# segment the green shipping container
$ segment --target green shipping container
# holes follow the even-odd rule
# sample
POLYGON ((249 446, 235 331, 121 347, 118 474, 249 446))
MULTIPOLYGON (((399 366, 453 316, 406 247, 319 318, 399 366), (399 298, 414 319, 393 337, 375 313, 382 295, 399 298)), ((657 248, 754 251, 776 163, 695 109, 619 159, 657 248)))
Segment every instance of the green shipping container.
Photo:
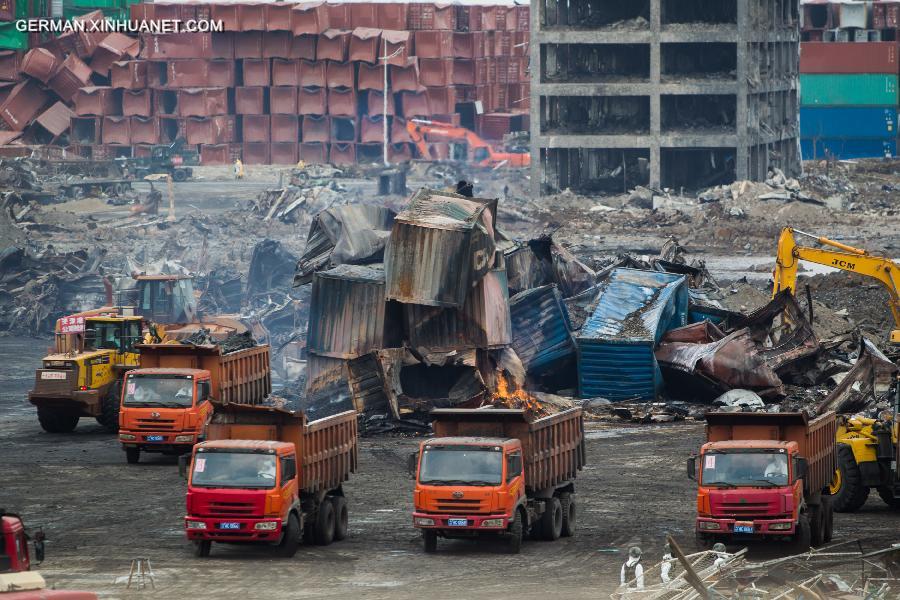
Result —
POLYGON ((28 33, 17 31, 14 23, 6 22, 0 24, 0 50, 24 50, 28 48, 28 33))
POLYGON ((894 74, 800 74, 800 86, 801 106, 851 106, 896 105, 898 101, 898 76, 894 74))

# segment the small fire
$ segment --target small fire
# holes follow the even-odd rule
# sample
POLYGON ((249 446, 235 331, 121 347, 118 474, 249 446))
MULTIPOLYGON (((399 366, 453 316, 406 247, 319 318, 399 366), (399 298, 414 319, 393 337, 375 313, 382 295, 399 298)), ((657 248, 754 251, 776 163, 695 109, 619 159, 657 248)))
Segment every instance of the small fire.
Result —
POLYGON ((534 417, 545 416, 549 413, 539 400, 517 386, 514 382, 510 382, 502 373, 499 373, 497 379, 497 386, 495 391, 491 395, 490 399, 485 401, 483 405, 488 404, 498 407, 516 409, 524 409, 530 416, 534 417))

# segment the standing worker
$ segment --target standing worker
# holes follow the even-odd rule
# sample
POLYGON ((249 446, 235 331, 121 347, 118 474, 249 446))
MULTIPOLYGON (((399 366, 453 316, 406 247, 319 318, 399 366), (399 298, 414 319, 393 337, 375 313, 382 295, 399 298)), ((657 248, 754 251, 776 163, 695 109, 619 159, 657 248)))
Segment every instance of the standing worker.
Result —
POLYGON ((644 589, 644 571, 641 562, 642 551, 639 547, 634 546, 629 549, 629 557, 622 566, 620 576, 620 581, 621 585, 628 585, 629 589, 644 589))
POLYGON ((675 560, 671 551, 670 545, 667 543, 664 547, 664 552, 661 567, 661 579, 662 583, 669 583, 671 580, 671 573, 675 560))
POLYGON ((234 163, 234 171, 235 179, 243 179, 244 175, 244 171, 243 164, 240 158, 237 158, 234 163))

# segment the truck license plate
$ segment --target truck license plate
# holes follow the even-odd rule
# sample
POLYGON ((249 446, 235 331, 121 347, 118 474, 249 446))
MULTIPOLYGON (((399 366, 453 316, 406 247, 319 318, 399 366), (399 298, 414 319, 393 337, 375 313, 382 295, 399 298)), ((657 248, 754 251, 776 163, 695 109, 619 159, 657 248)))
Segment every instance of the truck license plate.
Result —
POLYGON ((164 436, 162 435, 149 435, 145 437, 145 440, 149 442, 160 442, 164 441, 164 436))
POLYGON ((738 533, 751 534, 754 532, 754 527, 752 523, 750 524, 743 523, 741 524, 736 523, 734 526, 734 533, 738 533))
POLYGON ((236 530, 240 529, 240 523, 234 522, 221 522, 218 527, 221 529, 230 530, 236 530))
POLYGON ((66 380, 66 372, 43 371, 41 374, 41 380, 66 380))
POLYGON ((464 527, 468 525, 468 520, 466 519, 452 518, 448 520, 448 526, 459 527, 464 527))

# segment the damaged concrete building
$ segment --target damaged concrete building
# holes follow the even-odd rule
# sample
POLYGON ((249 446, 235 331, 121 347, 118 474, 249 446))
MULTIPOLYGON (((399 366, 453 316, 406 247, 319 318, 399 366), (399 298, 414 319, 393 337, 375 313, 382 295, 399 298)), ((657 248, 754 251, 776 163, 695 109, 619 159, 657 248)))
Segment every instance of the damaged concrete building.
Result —
POLYGON ((694 189, 740 180, 764 180, 772 167, 794 175, 800 171, 798 136, 799 0, 636 0, 628 3, 611 0, 540 0, 532 5, 531 87, 537 101, 532 102, 532 190, 535 196, 569 190, 583 194, 621 193, 637 185, 694 189))

